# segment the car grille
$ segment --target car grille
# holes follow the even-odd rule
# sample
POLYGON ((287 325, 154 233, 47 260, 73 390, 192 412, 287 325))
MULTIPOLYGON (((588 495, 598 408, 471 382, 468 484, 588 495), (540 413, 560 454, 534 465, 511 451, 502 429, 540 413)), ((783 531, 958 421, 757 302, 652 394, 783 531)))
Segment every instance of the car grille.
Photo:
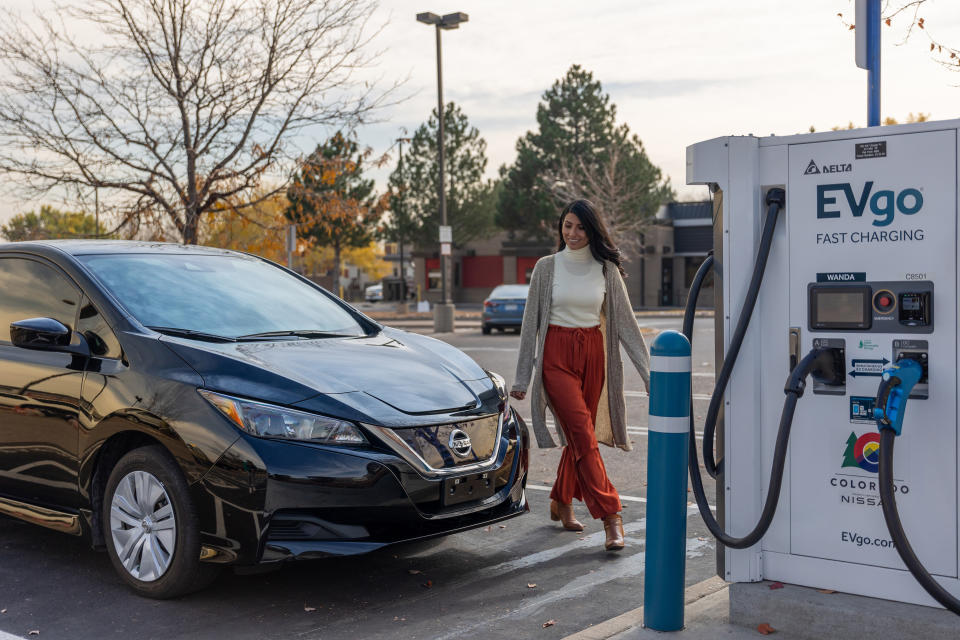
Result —
POLYGON ((496 457, 500 447, 502 423, 502 414, 493 414, 468 421, 428 426, 401 428, 371 427, 374 435, 425 475, 445 475, 465 472, 488 466, 496 457))
POLYGON ((499 415, 494 415, 467 422, 401 429, 394 429, 398 436, 432 468, 439 469, 474 464, 488 460, 493 454, 498 434, 499 415), (468 439, 464 438, 457 432, 465 433, 468 439), (464 445, 469 440, 469 449, 464 445), (459 444, 460 451, 456 451, 459 444))

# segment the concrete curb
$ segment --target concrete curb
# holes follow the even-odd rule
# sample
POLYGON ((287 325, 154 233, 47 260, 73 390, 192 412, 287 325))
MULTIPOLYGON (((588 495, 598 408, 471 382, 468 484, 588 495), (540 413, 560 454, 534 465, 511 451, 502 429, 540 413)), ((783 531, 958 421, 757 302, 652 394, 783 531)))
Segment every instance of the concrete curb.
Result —
MULTIPOLYGON (((642 626, 643 616, 643 606, 565 637, 564 640, 605 640, 630 629, 642 626)), ((720 578, 715 576, 689 587, 685 591, 685 607, 704 598, 727 588, 728 584, 720 578)))

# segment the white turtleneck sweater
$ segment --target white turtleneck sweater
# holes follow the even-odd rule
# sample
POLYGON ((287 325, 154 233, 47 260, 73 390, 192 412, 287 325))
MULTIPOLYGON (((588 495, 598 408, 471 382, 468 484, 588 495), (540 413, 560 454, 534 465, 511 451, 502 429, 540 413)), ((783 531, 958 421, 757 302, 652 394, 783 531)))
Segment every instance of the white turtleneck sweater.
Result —
POLYGON ((565 327, 592 327, 600 324, 600 312, 605 293, 605 281, 602 264, 593 257, 589 244, 580 249, 571 250, 568 246, 558 253, 555 260, 549 323, 565 327))

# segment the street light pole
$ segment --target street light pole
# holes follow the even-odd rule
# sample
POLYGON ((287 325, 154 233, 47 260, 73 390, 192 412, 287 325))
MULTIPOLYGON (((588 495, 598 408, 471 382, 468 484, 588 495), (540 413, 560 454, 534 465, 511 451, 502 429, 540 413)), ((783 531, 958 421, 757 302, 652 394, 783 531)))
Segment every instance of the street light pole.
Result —
MULTIPOLYGON (((445 197, 444 112, 442 77, 442 62, 441 29, 440 22, 435 25, 436 41, 437 76, 438 98, 438 166, 439 170, 438 193, 438 198, 441 222, 441 226, 447 226, 447 217, 445 197)), ((448 284, 448 257, 441 250, 442 303, 445 305, 450 303, 448 284)))
MULTIPOLYGON (((442 16, 428 12, 417 14, 417 20, 422 23, 435 26, 437 69, 438 103, 438 133, 437 137, 438 157, 438 198, 440 218, 442 227, 447 227, 447 218, 445 198, 444 125, 444 109, 442 79, 442 59, 441 30, 458 29, 460 23, 469 21, 468 15, 460 11, 442 16)), ((434 328, 436 332, 453 332, 455 311, 451 299, 448 281, 449 257, 443 252, 443 243, 441 243, 441 269, 442 289, 441 304, 435 307, 434 328)))
POLYGON ((406 184, 403 163, 403 143, 412 141, 411 139, 402 137, 397 139, 399 147, 399 172, 401 181, 399 198, 402 212, 399 220, 397 220, 397 234, 399 249, 399 273, 401 280, 401 291, 402 303, 406 305, 407 299, 407 287, 404 268, 404 250, 403 245, 405 233, 404 228, 406 212, 405 207, 405 196, 406 184))

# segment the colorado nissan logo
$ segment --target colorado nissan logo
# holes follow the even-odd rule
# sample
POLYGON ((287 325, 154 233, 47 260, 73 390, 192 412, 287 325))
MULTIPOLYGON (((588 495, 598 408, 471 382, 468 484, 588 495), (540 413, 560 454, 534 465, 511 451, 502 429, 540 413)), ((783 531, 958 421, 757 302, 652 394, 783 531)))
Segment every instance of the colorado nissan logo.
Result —
POLYGON ((448 443, 449 448, 459 457, 464 458, 470 455, 472 448, 471 439, 467 433, 459 429, 454 429, 450 435, 448 443))

